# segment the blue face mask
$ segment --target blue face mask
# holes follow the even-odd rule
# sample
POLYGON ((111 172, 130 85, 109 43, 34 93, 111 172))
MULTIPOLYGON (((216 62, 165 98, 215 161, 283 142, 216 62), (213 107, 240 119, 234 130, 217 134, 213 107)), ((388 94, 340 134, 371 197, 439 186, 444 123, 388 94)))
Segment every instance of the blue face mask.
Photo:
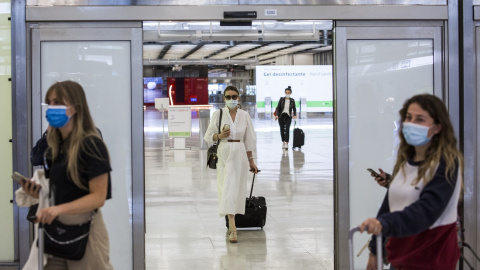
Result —
POLYGON ((428 132, 430 128, 431 127, 416 124, 408 122, 404 122, 403 125, 402 132, 404 136, 407 143, 412 146, 422 146, 426 144, 432 139, 428 137, 428 132))
POLYGON ((62 105, 58 105, 60 106, 48 106, 48 108, 46 112, 46 118, 51 127, 57 128, 60 128, 65 126, 68 122, 70 118, 66 113, 67 107, 62 105))

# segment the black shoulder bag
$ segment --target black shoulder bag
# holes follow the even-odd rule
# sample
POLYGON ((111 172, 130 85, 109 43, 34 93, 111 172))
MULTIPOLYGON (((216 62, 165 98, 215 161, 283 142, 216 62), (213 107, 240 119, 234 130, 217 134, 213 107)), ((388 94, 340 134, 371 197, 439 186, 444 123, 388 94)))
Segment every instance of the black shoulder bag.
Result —
MULTIPOLYGON (((209 167, 211 169, 216 169, 216 165, 218 160, 217 152, 218 146, 220 142, 220 139, 218 139, 217 143, 216 143, 209 147, 208 151, 207 152, 207 167, 209 167)), ((218 134, 220 134, 220 129, 222 117, 223 109, 220 109, 220 115, 218 127, 218 134)))
MULTIPOLYGON (((86 249, 90 231, 93 222, 94 212, 89 220, 82 224, 74 225, 68 225, 61 222, 56 219, 50 224, 43 224, 44 240, 44 252, 51 255, 69 260, 80 260, 83 258, 86 249)), ((45 163, 45 170, 49 172, 51 164, 51 159, 48 158, 48 151, 45 151, 44 159, 45 163)), ((52 191, 55 187, 55 184, 50 179, 49 184, 50 188, 49 192, 49 196, 51 196, 52 191)), ((37 245, 38 247, 38 240, 37 245)))

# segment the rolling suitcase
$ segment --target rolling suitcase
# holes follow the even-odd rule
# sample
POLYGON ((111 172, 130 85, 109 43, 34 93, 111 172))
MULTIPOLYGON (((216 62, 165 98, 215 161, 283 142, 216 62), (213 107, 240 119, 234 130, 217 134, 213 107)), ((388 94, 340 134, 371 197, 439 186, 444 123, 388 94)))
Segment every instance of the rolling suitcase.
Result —
POLYGON ((298 128, 295 128, 296 124, 296 120, 295 123, 293 133, 293 145, 292 149, 296 148, 300 148, 304 145, 305 135, 302 129, 298 128))
MULTIPOLYGON (((239 214, 235 215, 235 224, 237 228, 244 228, 259 227, 263 229, 266 222, 267 208, 266 201, 264 197, 253 197, 252 195, 254 183, 255 175, 254 173, 251 187, 250 196, 246 198, 245 212, 244 216, 239 214)), ((228 216, 225 216, 226 223, 226 227, 229 228, 228 216)))
MULTIPOLYGON (((353 241, 353 235, 357 232, 359 231, 360 227, 358 226, 351 229, 350 228, 349 235, 349 250, 350 266, 350 270, 354 270, 354 262, 353 241)), ((383 248, 382 243, 382 235, 380 234, 376 236, 377 254, 377 269, 383 269, 383 265, 382 258, 383 260, 382 252, 383 248)))

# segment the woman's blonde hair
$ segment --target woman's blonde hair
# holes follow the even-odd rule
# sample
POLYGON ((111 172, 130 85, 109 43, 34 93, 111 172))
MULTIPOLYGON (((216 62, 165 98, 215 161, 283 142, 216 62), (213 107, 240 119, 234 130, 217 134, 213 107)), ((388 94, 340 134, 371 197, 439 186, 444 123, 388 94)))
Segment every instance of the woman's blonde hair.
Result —
MULTIPOLYGON (((417 176, 411 184, 415 185, 423 178, 426 184, 432 179, 435 173, 437 166, 442 159, 446 164, 445 177, 451 182, 458 176, 454 175, 457 164, 463 178, 463 158, 461 153, 457 148, 457 141, 455 137, 453 129, 448 112, 442 100, 433 95, 427 94, 420 94, 412 97, 405 102, 400 112, 402 126, 406 118, 407 110, 411 104, 417 104, 433 118, 435 124, 441 127, 440 132, 431 138, 431 143, 425 154, 425 159, 419 167, 417 176)), ((397 156, 397 160, 393 172, 393 179, 400 169, 404 166, 408 159, 413 157, 415 153, 415 148, 407 143, 404 136, 401 127, 399 133, 401 140, 397 156)))
POLYGON ((47 141, 51 151, 52 162, 57 159, 61 151, 65 151, 67 158, 67 173, 76 186, 87 191, 86 180, 82 182, 80 178, 79 167, 79 156, 80 150, 90 156, 102 159, 99 155, 99 151, 95 147, 95 143, 84 143, 85 140, 93 140, 95 137, 100 138, 99 134, 91 117, 83 88, 80 84, 72 81, 64 81, 53 84, 48 90, 45 97, 45 103, 49 103, 49 97, 54 92, 58 101, 66 103, 75 108, 75 112, 71 117, 69 121, 73 122, 73 128, 68 138, 62 139, 59 128, 52 128, 47 135, 47 141), (85 146, 88 146, 94 146, 94 149, 85 146))

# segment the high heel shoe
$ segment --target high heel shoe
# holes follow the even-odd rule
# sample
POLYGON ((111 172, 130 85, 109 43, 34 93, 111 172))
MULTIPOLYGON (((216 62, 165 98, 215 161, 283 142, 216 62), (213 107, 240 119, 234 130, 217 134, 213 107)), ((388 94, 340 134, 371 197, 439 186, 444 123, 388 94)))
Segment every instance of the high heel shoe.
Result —
POLYGON ((237 243, 237 232, 236 230, 234 231, 229 231, 229 242, 232 243, 237 243))

